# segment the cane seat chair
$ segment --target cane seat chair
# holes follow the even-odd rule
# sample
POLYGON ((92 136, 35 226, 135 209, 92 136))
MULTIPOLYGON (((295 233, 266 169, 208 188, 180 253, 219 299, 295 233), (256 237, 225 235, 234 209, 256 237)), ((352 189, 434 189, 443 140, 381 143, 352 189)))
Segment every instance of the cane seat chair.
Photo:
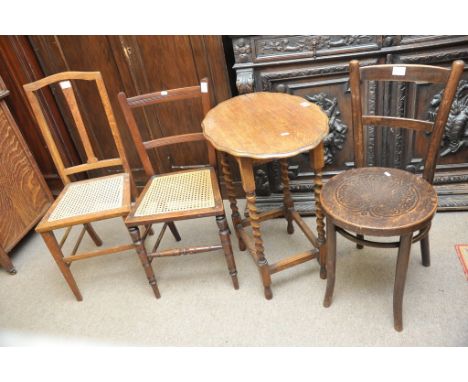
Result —
POLYGON ((125 217, 130 211, 132 190, 135 190, 131 176, 130 170, 105 86, 100 72, 62 72, 25 85, 24 89, 60 177, 64 184, 64 188, 37 226, 36 231, 41 235, 70 288, 78 301, 82 301, 82 296, 70 269, 72 262, 97 256, 120 252, 134 248, 132 243, 87 252, 77 253, 80 244, 86 231, 97 246, 102 246, 102 241, 92 226, 92 222, 121 216, 125 217), (66 166, 62 158, 59 140, 54 138, 51 128, 40 103, 40 90, 57 84, 61 91, 75 124, 77 132, 87 158, 86 163, 73 166, 66 166), (96 156, 78 106, 74 88, 78 81, 95 82, 114 141, 118 156, 114 158, 99 160, 96 156), (100 176, 83 180, 74 180, 75 175, 96 170, 119 166, 124 172, 105 176, 100 176), (62 249, 74 225, 84 225, 69 256, 64 256, 62 249), (65 228, 61 242, 57 241, 54 230, 65 228))
POLYGON ((177 256, 217 250, 223 250, 234 288, 238 290, 237 272, 232 250, 227 222, 215 170, 216 164, 216 151, 205 139, 202 132, 176 135, 144 141, 135 118, 133 109, 174 102, 181 100, 200 99, 204 115, 210 110, 210 96, 208 90, 208 80, 202 79, 201 85, 150 93, 128 98, 124 92, 119 93, 118 98, 136 148, 149 181, 147 183, 125 221, 136 247, 150 285, 156 298, 160 298, 160 293, 151 264, 153 259, 157 257, 177 256), (158 250, 168 222, 205 217, 215 216, 219 231, 220 245, 201 246, 158 250), (149 157, 148 150, 161 148, 167 146, 196 141, 202 141, 206 142, 208 149, 209 166, 198 167, 193 169, 157 174, 149 157), (137 227, 162 222, 162 228, 150 254, 146 252, 145 240, 141 236, 137 227))
POLYGON ((423 65, 377 65, 361 67, 356 59, 350 62, 350 79, 355 161, 356 169, 346 171, 330 179, 322 188, 321 201, 326 218, 327 256, 327 286, 323 305, 328 308, 331 304, 335 281, 336 255, 336 232, 357 243, 357 247, 368 246, 384 248, 398 248, 393 301, 394 326, 397 331, 403 330, 402 313, 403 295, 409 259, 411 244, 420 240, 423 266, 430 266, 429 239, 429 231, 432 219, 437 209, 437 194, 432 185, 440 144, 458 83, 464 67, 463 61, 455 61, 450 69, 423 65), (417 84, 435 83, 444 86, 443 97, 434 122, 400 117, 369 115, 363 115, 363 101, 361 95, 361 85, 367 81, 393 81, 417 84), (424 161, 422 177, 399 169, 380 167, 365 167, 363 132, 364 125, 411 129, 432 134, 424 161), (365 239, 365 235, 381 237, 400 236, 397 242, 382 242, 365 239))

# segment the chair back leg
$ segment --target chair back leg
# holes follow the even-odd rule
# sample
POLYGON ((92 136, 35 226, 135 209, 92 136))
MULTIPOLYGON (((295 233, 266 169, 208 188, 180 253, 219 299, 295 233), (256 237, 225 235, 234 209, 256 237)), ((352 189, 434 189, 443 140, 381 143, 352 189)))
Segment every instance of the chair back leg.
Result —
POLYGON ((429 232, 420 242, 421 251, 422 259, 422 263, 425 267, 429 267, 430 265, 430 251, 429 236, 429 232))

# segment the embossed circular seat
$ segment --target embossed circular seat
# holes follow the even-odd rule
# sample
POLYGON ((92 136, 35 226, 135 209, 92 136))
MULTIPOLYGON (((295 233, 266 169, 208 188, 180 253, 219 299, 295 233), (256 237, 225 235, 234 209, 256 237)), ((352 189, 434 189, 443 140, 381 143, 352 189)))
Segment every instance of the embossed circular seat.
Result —
POLYGON ((324 185, 322 193, 322 203, 325 213, 333 219, 336 225, 360 234, 383 236, 400 235, 409 229, 416 230, 424 228, 432 218, 437 208, 437 194, 431 185, 422 178, 402 170, 377 167, 369 167, 349 170, 334 177, 324 185))

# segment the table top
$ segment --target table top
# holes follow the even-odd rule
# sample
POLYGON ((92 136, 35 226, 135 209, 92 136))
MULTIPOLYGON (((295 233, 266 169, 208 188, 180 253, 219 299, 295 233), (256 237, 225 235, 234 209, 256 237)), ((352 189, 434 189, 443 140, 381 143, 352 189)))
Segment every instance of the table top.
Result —
POLYGON ((226 152, 237 157, 247 157, 257 159, 287 158, 315 148, 325 137, 328 133, 328 116, 316 105, 309 102, 302 97, 281 93, 257 92, 234 97, 219 104, 208 112, 202 123, 203 131, 205 136, 217 150, 226 152))

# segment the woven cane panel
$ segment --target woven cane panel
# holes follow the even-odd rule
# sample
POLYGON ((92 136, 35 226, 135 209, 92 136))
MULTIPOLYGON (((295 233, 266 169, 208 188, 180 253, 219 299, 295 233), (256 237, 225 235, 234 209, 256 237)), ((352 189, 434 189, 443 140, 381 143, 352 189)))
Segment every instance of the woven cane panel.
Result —
POLYGON ((54 221, 84 215, 116 209, 122 206, 123 199, 124 175, 96 179, 91 181, 72 183, 68 188, 66 192, 50 216, 48 221, 54 221))
POLYGON ((158 177, 153 178, 150 186, 139 206, 136 211, 134 216, 143 216, 208 208, 214 207, 215 203, 211 181, 210 170, 207 169, 158 177))

